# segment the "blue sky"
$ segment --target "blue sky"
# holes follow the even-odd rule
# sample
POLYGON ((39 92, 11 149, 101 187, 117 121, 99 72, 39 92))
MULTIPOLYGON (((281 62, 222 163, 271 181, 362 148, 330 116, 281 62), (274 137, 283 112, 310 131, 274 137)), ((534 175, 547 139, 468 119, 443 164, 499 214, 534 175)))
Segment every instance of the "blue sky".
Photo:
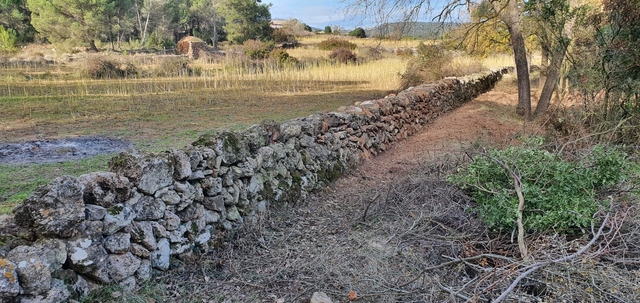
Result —
MULTIPOLYGON (((344 4, 339 0, 263 0, 263 3, 273 3, 270 11, 273 19, 288 19, 295 18, 313 27, 323 29, 326 25, 333 26, 337 25, 346 29, 352 29, 359 26, 366 27, 376 26, 372 20, 362 22, 361 18, 356 18, 345 16, 344 11, 344 4)), ((425 14, 425 17, 418 21, 431 21, 430 14, 425 14)), ((436 3, 439 1, 431 1, 436 3)))
POLYGON ((323 28, 328 25, 332 26, 337 25, 347 27, 356 25, 351 22, 344 21, 344 15, 342 12, 342 6, 338 1, 324 0, 266 0, 262 3, 272 3, 273 5, 270 10, 273 19, 289 19, 294 18, 311 26, 318 28, 323 28))

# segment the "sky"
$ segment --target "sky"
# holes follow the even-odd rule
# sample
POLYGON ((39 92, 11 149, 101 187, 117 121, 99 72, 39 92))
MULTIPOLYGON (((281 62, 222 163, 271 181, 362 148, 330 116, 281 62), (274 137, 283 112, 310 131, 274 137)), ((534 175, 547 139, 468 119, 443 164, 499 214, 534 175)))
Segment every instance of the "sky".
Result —
MULTIPOLYGON (((294 18, 315 28, 324 29, 325 26, 339 26, 349 30, 359 26, 365 28, 375 26, 375 22, 371 20, 361 20, 361 17, 356 18, 345 16, 344 11, 345 7, 340 0, 263 0, 263 3, 272 3, 270 11, 273 19, 290 19, 294 18)), ((431 21, 430 14, 425 14, 425 17, 418 21, 431 21)), ((432 1, 435 3, 439 1, 432 1)))
POLYGON ((262 3, 272 3, 273 5, 270 10, 273 19, 290 19, 294 18, 313 27, 319 28, 323 29, 327 25, 331 26, 336 25, 347 27, 353 27, 357 26, 357 22, 349 21, 344 20, 343 6, 338 1, 326 0, 266 0, 262 3))

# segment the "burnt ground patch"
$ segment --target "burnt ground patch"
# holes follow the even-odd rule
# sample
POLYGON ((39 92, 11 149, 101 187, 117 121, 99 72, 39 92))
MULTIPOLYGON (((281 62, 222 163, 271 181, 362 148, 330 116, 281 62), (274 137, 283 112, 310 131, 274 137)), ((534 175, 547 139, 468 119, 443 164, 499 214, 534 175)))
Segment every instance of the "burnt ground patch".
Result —
POLYGON ((57 139, 50 139, 30 141, 6 143, 0 143, 0 164, 17 164, 40 163, 51 163, 83 159, 98 155, 119 152, 133 147, 132 143, 124 140, 104 137, 92 136, 88 137, 77 137, 57 139))

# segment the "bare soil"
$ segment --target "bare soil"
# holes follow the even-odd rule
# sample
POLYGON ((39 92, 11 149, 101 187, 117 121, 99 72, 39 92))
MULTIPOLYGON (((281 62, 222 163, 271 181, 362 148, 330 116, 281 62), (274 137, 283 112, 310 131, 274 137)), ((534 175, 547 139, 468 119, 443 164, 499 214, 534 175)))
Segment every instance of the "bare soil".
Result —
MULTIPOLYGON (((449 267, 420 276, 422 268, 447 261, 446 256, 472 255, 475 250, 496 251, 483 225, 466 210, 473 204, 468 197, 444 180, 445 175, 466 160, 463 151, 464 146, 508 144, 525 126, 515 114, 517 91, 512 79, 506 78, 492 91, 484 94, 460 108, 439 117, 420 133, 398 143, 382 154, 366 160, 329 187, 305 199, 297 205, 277 206, 258 222, 249 225, 213 253, 175 261, 176 268, 157 276, 149 285, 163 285, 161 289, 147 286, 131 296, 152 297, 165 301, 242 302, 308 302, 313 292, 324 291, 336 302, 348 302, 349 291, 357 292, 358 302, 428 302, 447 301, 451 296, 439 288, 441 281, 461 282, 466 275, 464 266, 449 267)), ((503 255, 512 255, 518 247, 508 244, 500 247, 503 255)))

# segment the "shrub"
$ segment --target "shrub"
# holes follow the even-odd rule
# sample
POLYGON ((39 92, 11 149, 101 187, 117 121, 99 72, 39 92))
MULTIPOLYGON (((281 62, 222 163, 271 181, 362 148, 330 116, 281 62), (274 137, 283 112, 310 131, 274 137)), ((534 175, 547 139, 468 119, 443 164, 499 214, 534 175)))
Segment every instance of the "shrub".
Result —
POLYGON ((269 44, 256 40, 248 40, 244 42, 243 46, 245 54, 251 59, 263 59, 268 57, 270 52, 274 45, 269 44))
POLYGON ((330 26, 325 26, 324 31, 325 34, 332 34, 332 30, 330 26))
POLYGON ((346 40, 337 38, 329 38, 329 39, 322 41, 318 44, 318 48, 322 50, 334 50, 340 48, 342 48, 350 50, 355 50, 357 47, 357 45, 346 40))
POLYGON ((367 37, 366 33, 364 29, 360 27, 358 27, 356 28, 347 35, 352 36, 360 38, 365 38, 367 37))
POLYGON ((406 73, 401 74, 401 89, 405 89, 411 86, 415 86, 423 83, 442 79, 445 75, 443 67, 445 67, 451 64, 451 57, 441 45, 426 45, 421 42, 416 49, 416 55, 408 61, 406 73))
POLYGON ((13 52, 17 50, 16 46, 15 44, 17 40, 17 35, 16 33, 12 28, 6 29, 2 26, 0 26, 0 52, 13 52))
POLYGON ((329 58, 343 63, 356 62, 357 58, 355 54, 350 50, 345 48, 336 48, 329 56, 329 58))
POLYGON ((87 57, 84 63, 82 73, 86 76, 93 79, 128 78, 137 75, 137 69, 132 63, 120 62, 114 59, 100 56, 87 57))
POLYGON ((184 57, 178 56, 171 56, 167 57, 158 57, 158 64, 153 72, 154 76, 159 77, 168 77, 189 76, 193 74, 193 70, 189 67, 189 59, 184 57))
POLYGON ((518 200, 514 187, 514 182, 510 174, 498 161, 502 163, 521 178, 525 207, 523 211, 523 224, 527 231, 541 232, 552 230, 569 233, 573 228, 582 228, 590 226, 593 214, 606 206, 607 202, 599 199, 599 193, 623 180, 627 170, 626 155, 613 148, 598 146, 594 147, 587 156, 578 161, 568 161, 560 155, 543 150, 540 146, 542 140, 538 138, 538 144, 527 144, 502 150, 492 150, 486 155, 475 156, 471 164, 449 177, 449 181, 470 192, 477 204, 474 210, 483 221, 494 231, 502 230, 513 231, 517 217, 518 200))
POLYGON ((284 65, 293 65, 297 64, 298 60, 295 58, 289 55, 285 50, 281 49, 274 49, 274 50, 270 52, 269 57, 273 59, 279 63, 277 64, 284 65))

